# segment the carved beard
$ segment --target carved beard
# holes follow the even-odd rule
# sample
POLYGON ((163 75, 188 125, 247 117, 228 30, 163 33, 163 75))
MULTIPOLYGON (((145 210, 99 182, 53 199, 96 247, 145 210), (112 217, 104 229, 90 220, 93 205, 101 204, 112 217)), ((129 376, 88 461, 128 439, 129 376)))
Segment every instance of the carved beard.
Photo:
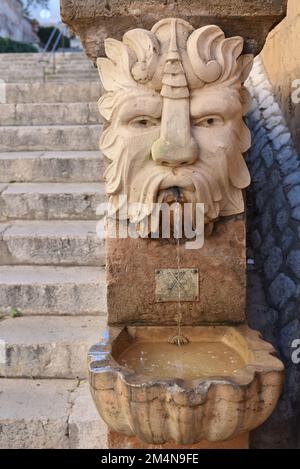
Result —
MULTIPOLYGON (((247 178, 248 171, 242 154, 240 150, 240 143, 237 137, 233 134, 230 148, 219 148, 214 152, 202 149, 202 158, 192 165, 181 166, 175 169, 155 164, 148 152, 145 158, 145 149, 141 149, 138 153, 133 154, 131 149, 125 147, 123 138, 119 135, 115 139, 114 144, 123 142, 122 151, 114 153, 114 157, 107 169, 105 175, 109 200, 112 206, 111 215, 117 213, 120 220, 128 219, 132 223, 136 225, 136 230, 141 235, 146 236, 155 228, 155 232, 159 227, 159 217, 157 207, 154 203, 160 204, 164 202, 171 204, 177 200, 181 203, 204 203, 205 224, 211 222, 221 216, 227 216, 242 213, 244 209, 243 197, 241 188, 237 187, 235 173, 245 170, 247 178), (128 205, 124 214, 126 199, 128 205), (152 214, 151 226, 149 219, 152 214), (174 187, 177 193, 176 197, 174 187)), ((192 224, 195 228, 195 218, 192 224)), ((195 210, 192 211, 195 217, 195 210)))

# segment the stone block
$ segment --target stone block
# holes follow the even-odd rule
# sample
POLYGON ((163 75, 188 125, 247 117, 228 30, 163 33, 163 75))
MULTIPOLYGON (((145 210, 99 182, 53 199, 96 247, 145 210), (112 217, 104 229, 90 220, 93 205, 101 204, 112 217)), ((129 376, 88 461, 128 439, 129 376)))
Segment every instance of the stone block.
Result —
POLYGON ((23 315, 67 315, 71 316, 82 315, 106 315, 106 286, 104 269, 100 267, 81 267, 33 266, 1 266, 0 273, 0 314, 9 314, 14 307, 23 315))
POLYGON ((30 126, 53 125, 95 125, 100 123, 100 116, 96 102, 92 103, 75 103, 44 103, 12 104, 5 104, 1 105, 2 113, 0 116, 0 126, 30 126))
MULTIPOLYGON (((107 239, 107 282, 108 320, 109 324, 137 324, 168 325, 173 324, 178 308, 178 301, 174 300, 160 301, 156 293, 156 272, 166 269, 177 269, 178 264, 176 250, 176 243, 168 240, 136 239, 107 239)), ((245 251, 245 232, 244 221, 239 219, 218 223, 211 237, 206 238, 204 245, 201 249, 193 250, 186 250, 184 243, 179 246, 179 263, 181 269, 198 269, 199 274, 197 291, 200 296, 193 300, 181 301, 181 309, 183 317, 182 324, 188 325, 209 322, 242 322, 245 318, 245 270, 246 266, 245 251)))
POLYGON ((106 201, 105 189, 103 183, 43 183, 18 183, 10 184, 0 195, 0 203, 2 203, 2 212, 0 215, 0 220, 18 219, 39 220, 59 219, 72 220, 91 220, 100 218, 96 214, 96 210, 99 204, 106 201))
POLYGON ((55 378, 84 379, 87 375, 87 365, 86 360, 87 352, 94 342, 99 340, 105 325, 105 318, 91 317, 64 317, 48 316, 47 318, 41 317, 25 317, 9 318, 1 321, 0 339, 5 356, 5 362, 0 364, 0 377, 13 378, 55 378))
POLYGON ((0 448, 3 449, 65 449, 69 448, 68 429, 68 418, 71 406, 70 398, 70 394, 75 388, 77 383, 73 380, 25 380, 1 379, 0 406, 0 448))
POLYGON ((88 80, 88 81, 77 83, 51 83, 34 82, 26 83, 19 83, 15 84, 9 83, 6 84, 6 103, 58 103, 62 102, 66 103, 83 102, 97 102, 101 94, 101 85, 99 79, 92 81, 88 80))
POLYGON ((72 265, 99 266, 104 265, 105 260, 104 251, 104 239, 99 237, 96 232, 96 221, 68 221, 64 220, 38 221, 28 221, 17 221, 10 224, 0 223, 0 263, 10 265, 72 265))
POLYGON ((268 280, 272 280, 278 272, 283 262, 283 257, 281 249, 279 247, 275 247, 270 254, 266 260, 264 264, 264 271, 265 275, 268 280))
POLYGON ((57 183, 62 182, 98 182, 103 181, 104 163, 103 158, 100 151, 71 151, 41 152, 8 152, 0 153, 0 180, 3 182, 53 182, 57 183))
POLYGON ((300 205, 300 185, 298 185, 294 187, 288 192, 287 196, 291 207, 293 208, 299 205, 300 205))
POLYGON ((299 170, 290 174, 286 177, 285 177, 284 181, 284 185, 286 186, 290 186, 299 185, 300 183, 300 170, 299 170))
POLYGON ((7 126, 0 127, 0 152, 21 151, 60 151, 67 150, 76 151, 97 150, 99 147, 98 143, 100 136, 102 127, 99 125, 81 125, 76 126, 60 125, 54 126, 18 126, 20 127, 7 126))
POLYGON ((288 250, 294 241, 295 237, 295 234, 290 227, 287 227, 283 233, 282 235, 281 242, 282 249, 286 251, 288 250))
POLYGON ((276 218, 276 224, 278 228, 282 231, 285 229, 288 223, 289 219, 289 213, 286 206, 277 213, 276 218))
POLYGON ((295 295, 296 291, 296 286, 293 280, 292 281, 289 277, 282 273, 280 273, 275 279, 270 286, 269 291, 270 296, 271 300, 275 307, 280 309, 284 308, 288 301, 295 295))
POLYGON ((136 28, 151 29, 155 22, 163 18, 176 17, 187 20, 196 28, 209 24, 215 24, 221 27, 228 36, 240 35, 245 38, 245 51, 257 54, 262 48, 268 33, 286 14, 286 0, 272 0, 267 4, 261 0, 225 0, 217 0, 212 3, 207 0, 183 0, 179 1, 171 0, 164 2, 157 0, 137 0, 133 2, 112 0, 107 1, 101 0, 96 2, 92 0, 62 0, 61 5, 62 20, 72 28, 80 37, 89 57, 94 60, 104 54, 104 39, 109 36, 118 39, 129 29, 136 28))
POLYGON ((108 448, 108 444, 107 440, 108 432, 107 427, 99 415, 92 398, 88 383, 82 382, 75 390, 72 396, 73 403, 69 421, 69 431, 70 447, 73 449, 104 449, 108 448))
POLYGON ((296 207, 292 212, 292 218, 298 221, 300 221, 300 206, 296 207))
POLYGON ((297 279, 300 279, 300 250, 292 250, 289 254, 287 258, 287 264, 290 268, 297 279))

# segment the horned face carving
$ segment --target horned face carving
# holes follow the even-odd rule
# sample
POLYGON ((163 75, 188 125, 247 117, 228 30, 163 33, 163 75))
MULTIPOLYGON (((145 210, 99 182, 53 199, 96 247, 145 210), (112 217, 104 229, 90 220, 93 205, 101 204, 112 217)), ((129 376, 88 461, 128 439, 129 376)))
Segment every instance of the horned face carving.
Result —
POLYGON ((122 42, 112 39, 105 40, 106 58, 98 58, 98 66, 101 79, 106 92, 99 101, 100 112, 108 123, 100 142, 100 148, 110 163, 105 174, 108 195, 115 211, 121 213, 123 199, 119 195, 126 195, 129 206, 128 217, 132 223, 142 226, 153 211, 153 203, 172 202, 175 187, 181 202, 204 203, 206 224, 220 217, 242 213, 244 209, 242 189, 250 184, 250 176, 242 154, 250 148, 250 133, 243 120, 248 108, 249 96, 243 84, 252 66, 252 56, 242 55, 243 41, 241 37, 226 38, 219 27, 212 25, 195 30, 190 24, 180 19, 163 19, 149 31, 140 29, 129 30, 124 36, 122 42), (130 204, 134 204, 134 210, 130 210, 130 204))

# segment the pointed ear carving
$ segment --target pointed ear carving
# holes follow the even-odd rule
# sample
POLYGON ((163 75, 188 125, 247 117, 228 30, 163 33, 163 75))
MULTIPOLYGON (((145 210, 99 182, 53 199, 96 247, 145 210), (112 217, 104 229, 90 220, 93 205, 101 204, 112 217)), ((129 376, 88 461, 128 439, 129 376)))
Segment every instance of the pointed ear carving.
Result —
POLYGON ((252 54, 244 54, 238 58, 238 64, 241 82, 242 83, 244 83, 248 77, 250 73, 253 66, 253 62, 254 58, 252 54))
POLYGON ((138 82, 145 83, 152 78, 156 69, 160 47, 159 43, 155 35, 150 31, 137 28, 138 29, 131 30, 124 34, 123 39, 123 43, 133 50, 138 61, 132 66, 131 72, 134 78, 138 82))
POLYGON ((222 83, 229 79, 235 81, 239 80, 239 76, 238 69, 237 60, 242 52, 243 48, 243 38, 237 36, 235 37, 227 38, 222 41, 218 45, 216 52, 218 61, 222 67, 222 74, 220 80, 222 83))
POLYGON ((137 86, 131 75, 131 68, 135 60, 134 53, 126 45, 121 42, 111 38, 105 39, 105 51, 108 58, 97 58, 97 64, 100 76, 103 86, 106 91, 117 91, 118 89, 130 86, 137 86))

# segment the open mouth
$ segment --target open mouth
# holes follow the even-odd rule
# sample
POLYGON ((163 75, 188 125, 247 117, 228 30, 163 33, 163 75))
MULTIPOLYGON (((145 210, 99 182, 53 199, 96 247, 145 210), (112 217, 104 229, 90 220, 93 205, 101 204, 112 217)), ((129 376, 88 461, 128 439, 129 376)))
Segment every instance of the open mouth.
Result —
POLYGON ((158 192, 161 196, 162 202, 169 203, 179 202, 181 203, 188 202, 190 198, 187 193, 194 193, 196 189, 191 179, 185 176, 181 175, 170 174, 161 181, 158 192))
POLYGON ((187 200, 183 189, 177 186, 172 186, 174 187, 169 187, 165 189, 158 191, 161 196, 161 202, 170 204, 178 202, 181 203, 187 202, 187 200))

